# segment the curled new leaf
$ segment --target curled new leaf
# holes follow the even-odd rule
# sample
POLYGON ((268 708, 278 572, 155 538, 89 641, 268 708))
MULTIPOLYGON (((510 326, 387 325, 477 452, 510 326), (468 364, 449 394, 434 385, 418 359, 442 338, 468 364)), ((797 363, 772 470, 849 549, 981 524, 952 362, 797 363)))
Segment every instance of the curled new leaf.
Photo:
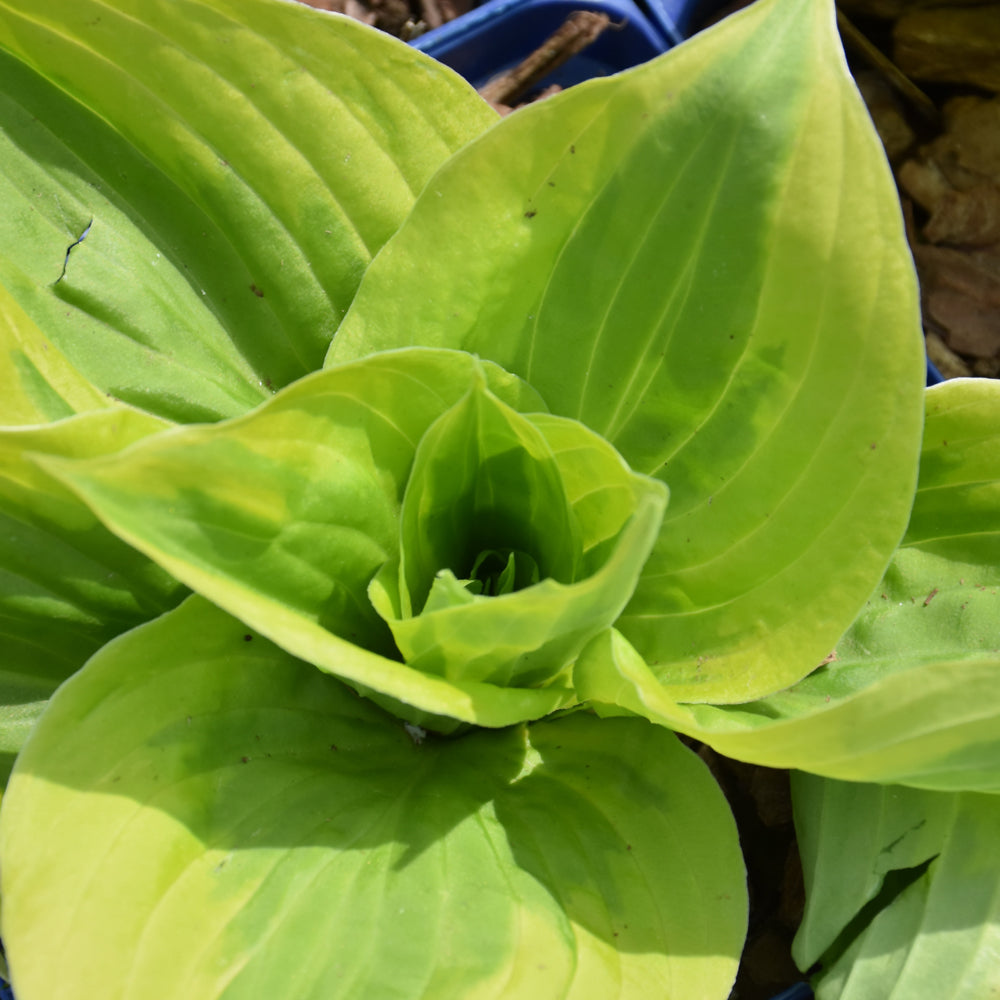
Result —
POLYGON ((589 477, 584 495, 606 494, 606 504, 577 512, 571 504, 561 472, 567 456, 613 449, 575 421, 544 417, 540 424, 518 414, 484 391, 475 391, 441 417, 420 442, 402 506, 398 571, 390 563, 372 587, 406 661, 421 671, 511 686, 544 684, 572 664, 587 641, 616 620, 634 587, 659 525, 666 492, 659 483, 632 475, 621 460, 589 477), (592 536, 597 511, 617 517, 612 550, 583 548, 583 538, 592 536), (575 438, 575 449, 563 451, 562 464, 549 445, 546 430, 575 438))
POLYGON ((105 461, 47 465, 79 494, 113 531, 201 593, 295 654, 344 679, 405 717, 446 731, 460 722, 499 726, 542 716, 572 701, 569 670, 584 645, 615 621, 634 589, 659 527, 667 495, 663 484, 632 473, 611 447, 574 421, 537 413, 544 405, 524 382, 463 352, 411 348, 379 355, 304 379, 246 417, 207 427, 178 429, 105 461))

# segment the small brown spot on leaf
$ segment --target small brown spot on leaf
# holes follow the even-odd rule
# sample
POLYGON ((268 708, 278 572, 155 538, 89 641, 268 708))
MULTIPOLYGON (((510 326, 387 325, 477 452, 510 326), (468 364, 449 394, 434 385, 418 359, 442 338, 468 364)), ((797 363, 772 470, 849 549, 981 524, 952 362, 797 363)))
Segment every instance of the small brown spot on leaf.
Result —
POLYGON ((243 641, 248 642, 252 641, 253 637, 251 634, 244 634, 243 637, 243 641))
POLYGON ((929 605, 934 598, 939 592, 939 588, 933 588, 929 593, 925 599, 923 603, 925 607, 929 605))
POLYGON ((263 291, 258 288, 255 283, 251 283, 249 287, 255 296, 261 298, 265 297, 263 291))
POLYGON ((537 210, 529 210, 524 213, 524 218, 533 218, 537 214, 537 210))

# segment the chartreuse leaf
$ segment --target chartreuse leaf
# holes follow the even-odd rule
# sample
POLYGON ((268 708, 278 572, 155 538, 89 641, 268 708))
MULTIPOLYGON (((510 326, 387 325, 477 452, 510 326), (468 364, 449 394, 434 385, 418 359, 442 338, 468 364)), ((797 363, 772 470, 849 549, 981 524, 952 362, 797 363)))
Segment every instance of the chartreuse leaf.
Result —
POLYGON ((466 722, 497 726, 545 715, 573 699, 566 681, 545 689, 504 689, 476 680, 448 680, 419 673, 400 663, 390 630, 368 600, 368 583, 383 564, 398 557, 400 506, 417 445, 429 426, 484 378, 493 392, 517 409, 538 410, 542 405, 529 386, 491 365, 460 352, 416 348, 388 353, 302 379, 247 416, 215 425, 187 428, 161 435, 113 459, 78 464, 49 462, 47 467, 79 493, 113 531, 197 591, 250 624, 294 654, 361 687, 410 706, 409 718, 423 722, 422 713, 466 722))
POLYGON ((645 1000, 652 996, 720 998, 729 994, 746 925, 746 895, 735 827, 721 793, 701 762, 671 734, 642 720, 599 720, 580 712, 555 721, 414 743, 400 722, 195 596, 175 611, 110 643, 57 694, 17 763, 0 824, 3 859, 3 935, 19 1000, 78 997, 225 1000, 275 995, 287 1000, 442 998, 645 1000))
POLYGON ((354 21, 274 0, 51 0, 3 0, 0 9, 0 135, 0 281, 78 370, 101 390, 174 420, 209 420, 244 412, 280 387, 317 367, 370 259, 407 214, 416 194, 442 161, 497 118, 459 77, 414 49, 354 21))
MULTIPOLYGON (((41 469, 31 457, 37 455, 84 458, 110 454, 165 427, 164 421, 121 406, 111 406, 46 425, 0 429, 0 633, 3 637, 3 657, 0 666, 0 780, 5 779, 17 751, 52 691, 108 640, 177 604, 184 590, 176 580, 109 532, 75 493, 41 469)), ((79 386, 55 364, 53 383, 72 400, 79 386)), ((31 384, 22 399, 25 403, 49 399, 44 392, 33 392, 42 382, 31 384)))
POLYGON ((835 652, 835 659, 787 691, 746 705, 723 707, 679 705, 661 690, 638 654, 619 635, 595 646, 574 677, 581 697, 622 705, 708 742, 727 755, 775 767, 797 768, 842 779, 904 783, 930 789, 1000 791, 1000 513, 1000 386, 989 380, 954 380, 927 391, 927 416, 919 482, 908 531, 882 582, 835 652))
POLYGON ((925 788, 1000 791, 997 676, 997 660, 958 657, 893 672, 891 663, 879 662, 870 668, 826 665, 786 692, 740 706, 687 705, 671 701, 637 652, 613 629, 592 641, 574 669, 574 685, 580 700, 592 700, 602 714, 635 713, 707 743, 729 757, 778 768, 795 768, 846 780, 896 782, 925 788))
POLYGON ((430 427, 417 447, 400 515, 400 561, 387 563, 369 590, 373 603, 387 621, 406 663, 414 669, 456 680, 479 680, 504 686, 530 687, 550 682, 573 664, 586 642, 617 619, 634 587, 657 533, 666 500, 666 489, 657 481, 634 475, 620 460, 610 469, 602 462, 613 449, 577 422, 543 415, 539 423, 522 416, 478 386, 430 427), (597 472, 582 493, 592 501, 578 517, 562 479, 562 468, 584 455, 573 486, 578 496, 589 465, 586 456, 597 456, 597 472), (619 527, 610 554, 584 572, 584 537, 589 543, 607 527, 605 517, 613 511, 619 527), (563 458, 560 462, 546 438, 553 430, 563 458))
POLYGON ((807 891, 806 912, 792 951, 802 969, 819 959, 823 968, 813 983, 818 1000, 859 1000, 875 996, 889 1000, 928 996, 978 1000, 1000 992, 1000 973, 995 959, 1000 942, 1000 796, 968 793, 935 793, 794 775, 793 782, 796 822, 807 891))
POLYGON ((797 682, 828 653, 874 588, 904 530, 916 474, 924 365, 916 284, 890 170, 838 46, 832 2, 763 0, 656 60, 609 79, 591 81, 507 118, 443 165, 368 273, 327 357, 334 364, 383 348, 419 343, 469 349, 528 379, 555 414, 577 418, 614 445, 635 471, 660 477, 671 487, 671 504, 659 540, 619 627, 677 701, 743 702, 797 682))
POLYGON ((23 311, 6 289, 0 284, 0 385, 5 386, 0 406, 0 425, 19 425, 45 423, 85 411, 101 409, 111 402, 97 390, 67 361, 23 311))

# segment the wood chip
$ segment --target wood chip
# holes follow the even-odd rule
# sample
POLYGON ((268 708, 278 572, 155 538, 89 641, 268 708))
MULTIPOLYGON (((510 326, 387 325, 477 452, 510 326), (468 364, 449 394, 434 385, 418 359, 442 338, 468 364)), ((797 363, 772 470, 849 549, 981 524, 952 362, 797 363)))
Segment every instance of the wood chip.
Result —
POLYGON ((987 99, 973 96, 965 96, 949 100, 944 107, 945 131, 926 148, 926 155, 937 162, 956 188, 965 189, 973 186, 984 179, 991 179, 1000 184, 1000 98, 987 99))
POLYGON ((936 204, 929 221, 923 231, 924 237, 931 243, 959 246, 984 247, 1000 242, 1000 187, 990 182, 984 182, 964 191, 953 191, 945 194, 936 204))
POLYGON ((926 347, 928 356, 943 378, 947 379, 961 377, 968 377, 972 375, 972 371, 968 364, 957 354, 949 348, 940 335, 933 331, 927 331, 926 336, 926 347))
POLYGON ((901 188, 919 205, 928 212, 932 212, 943 199, 955 190, 936 162, 932 160, 914 159, 903 162, 897 173, 897 179, 901 188))
POLYGON ((1000 356, 1000 257, 981 252, 967 252, 949 248, 918 244, 913 249, 921 284, 925 315, 941 328, 948 346, 957 353, 976 358, 991 359, 1000 356))
POLYGON ((893 34, 893 60, 904 73, 918 80, 973 85, 1000 92, 1000 3, 977 6, 906 10, 895 23, 893 34))

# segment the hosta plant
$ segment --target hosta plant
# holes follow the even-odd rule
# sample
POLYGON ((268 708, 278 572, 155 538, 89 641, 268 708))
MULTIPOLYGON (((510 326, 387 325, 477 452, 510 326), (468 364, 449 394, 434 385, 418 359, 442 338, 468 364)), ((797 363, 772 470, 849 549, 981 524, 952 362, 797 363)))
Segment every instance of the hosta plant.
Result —
POLYGON ((917 290, 890 174, 836 43, 832 2, 764 0, 661 58, 500 119, 455 75, 404 45, 344 18, 266 0, 1 0, 0 379, 0 608, 5 632, 0 733, 10 775, 0 814, 2 935, 17 998, 588 998, 726 998, 748 926, 745 876, 733 819, 717 784, 678 732, 742 760, 798 770, 796 806, 810 899, 795 955, 804 970, 820 960, 820 996, 870 996, 912 966, 907 995, 982 997, 996 982, 1000 765, 997 615, 1000 396, 989 386, 958 382, 923 394, 917 290))

